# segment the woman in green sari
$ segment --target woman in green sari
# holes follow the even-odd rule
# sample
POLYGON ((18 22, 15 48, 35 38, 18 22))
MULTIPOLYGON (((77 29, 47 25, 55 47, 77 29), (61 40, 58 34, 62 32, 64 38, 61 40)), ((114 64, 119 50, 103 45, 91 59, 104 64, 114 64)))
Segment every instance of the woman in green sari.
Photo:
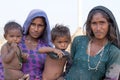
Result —
POLYGON ((86 31, 86 35, 84 36, 79 36, 75 37, 72 43, 71 49, 71 53, 73 62, 69 70, 67 71, 68 73, 64 76, 65 80, 118 80, 120 71, 120 36, 118 27, 115 19, 114 16, 110 10, 103 6, 96 6, 89 12, 87 20, 85 24, 86 31))

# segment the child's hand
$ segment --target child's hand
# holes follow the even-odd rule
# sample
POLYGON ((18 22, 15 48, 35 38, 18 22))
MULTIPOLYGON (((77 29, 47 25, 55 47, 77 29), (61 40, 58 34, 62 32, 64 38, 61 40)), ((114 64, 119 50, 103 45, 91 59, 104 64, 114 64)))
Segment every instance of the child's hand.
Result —
POLYGON ((18 45, 17 47, 17 43, 11 43, 11 49, 15 51, 17 51, 18 45))
POLYGON ((62 50, 56 49, 54 48, 53 52, 57 54, 59 57, 60 58, 64 57, 63 56, 63 54, 62 50))

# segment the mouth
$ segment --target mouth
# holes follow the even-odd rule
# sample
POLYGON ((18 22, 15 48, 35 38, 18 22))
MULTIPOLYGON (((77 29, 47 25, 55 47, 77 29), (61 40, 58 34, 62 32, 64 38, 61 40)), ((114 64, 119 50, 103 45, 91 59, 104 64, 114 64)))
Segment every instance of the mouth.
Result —
POLYGON ((106 34, 103 32, 96 32, 93 34, 97 37, 104 37, 106 34))
POLYGON ((36 35, 39 34, 37 31, 32 31, 32 34, 36 35))
POLYGON ((96 35, 100 35, 104 33, 102 32, 95 32, 96 35))
POLYGON ((34 36, 38 36, 36 37, 40 36, 40 33, 33 32, 32 35, 34 36))

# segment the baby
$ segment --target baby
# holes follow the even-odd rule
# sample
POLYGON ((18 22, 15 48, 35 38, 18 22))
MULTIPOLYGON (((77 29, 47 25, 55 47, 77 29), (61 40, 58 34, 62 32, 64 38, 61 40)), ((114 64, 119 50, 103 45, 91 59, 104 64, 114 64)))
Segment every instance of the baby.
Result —
POLYGON ((7 80, 29 80, 29 74, 25 74, 21 71, 23 59, 25 61, 27 59, 28 55, 24 53, 25 54, 21 53, 20 47, 19 49, 18 45, 21 40, 22 36, 22 27, 17 23, 13 21, 12 21, 10 22, 9 22, 5 25, 4 30, 4 38, 5 38, 7 42, 2 46, 1 51, 2 62, 4 70, 4 79, 7 80))

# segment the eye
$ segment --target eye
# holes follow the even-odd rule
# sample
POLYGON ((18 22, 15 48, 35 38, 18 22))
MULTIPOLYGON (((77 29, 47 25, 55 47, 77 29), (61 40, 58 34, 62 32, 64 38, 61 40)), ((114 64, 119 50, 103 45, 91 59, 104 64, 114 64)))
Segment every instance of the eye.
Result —
POLYGON ((15 36, 13 35, 9 35, 11 38, 15 36))
POLYGON ((19 38, 23 36, 20 35, 16 37, 18 37, 19 38))
POLYGON ((36 26, 39 28, 44 28, 44 25, 40 24, 36 26))
POLYGON ((42 24, 38 24, 39 27, 44 27, 44 25, 42 24))
POLYGON ((105 21, 100 21, 101 26, 102 25, 106 23, 105 21))
POLYGON ((97 23, 95 22, 91 22, 92 25, 95 25, 97 23))
POLYGON ((31 26, 36 26, 36 24, 35 23, 31 23, 31 26))
POLYGON ((37 26, 39 28, 40 27, 44 27, 46 25, 42 24, 31 23, 32 28, 33 27, 37 26))
POLYGON ((60 41, 58 41, 58 43, 63 43, 60 41))
POLYGON ((69 41, 65 41, 65 43, 69 43, 69 41))

